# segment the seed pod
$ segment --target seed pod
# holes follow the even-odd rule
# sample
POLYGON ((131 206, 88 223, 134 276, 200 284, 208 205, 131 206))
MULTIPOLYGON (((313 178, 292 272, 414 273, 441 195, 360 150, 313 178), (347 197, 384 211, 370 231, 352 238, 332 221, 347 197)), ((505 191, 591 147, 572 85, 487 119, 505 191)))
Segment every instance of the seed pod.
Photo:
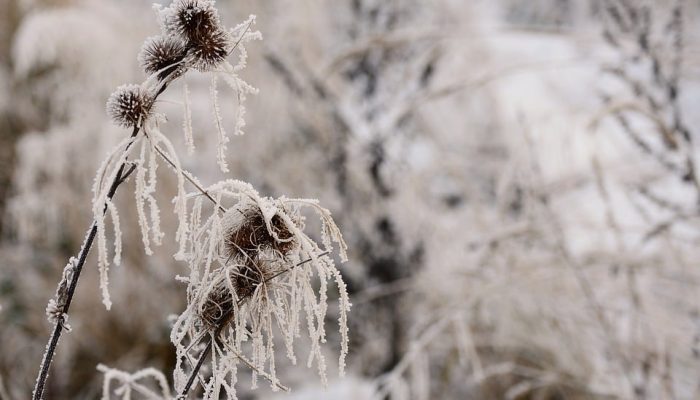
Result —
POLYGON ((219 326, 226 323, 233 317, 234 305, 234 299, 226 281, 225 275, 220 278, 222 279, 218 279, 210 289, 204 302, 197 312, 198 317, 207 328, 214 330, 219 326))
POLYGON ((281 260, 272 258, 269 253, 264 256, 248 257, 237 257, 230 261, 226 267, 220 269, 209 285, 205 300, 197 313, 199 318, 208 329, 215 330, 222 325, 227 323, 234 317, 234 299, 241 304, 252 296, 258 286, 267 282, 281 270, 285 268, 284 264, 281 260))
POLYGON ((178 75, 184 72, 184 68, 179 65, 186 55, 186 49, 184 43, 180 40, 171 36, 160 35, 147 39, 142 48, 139 54, 138 59, 144 70, 148 75, 158 73, 158 79, 162 80, 179 69, 178 75))
POLYGON ((125 127, 131 127, 140 126, 141 123, 146 120, 150 113, 151 100, 141 89, 139 85, 127 84, 119 87, 112 93, 107 102, 106 109, 108 114, 116 124, 125 127))
POLYGON ((271 218, 269 229, 266 223, 262 211, 257 203, 251 202, 230 210, 223 216, 223 229, 224 241, 223 256, 229 258, 239 256, 255 258, 259 253, 268 249, 274 250, 285 256, 297 246, 293 234, 280 216, 276 214, 271 218))
POLYGON ((189 45, 192 49, 192 57, 191 61, 193 68, 203 72, 210 71, 225 60, 225 59, 231 52, 233 48, 233 42, 229 33, 223 30, 217 30, 189 42, 189 45))
POLYGON ((211 33, 222 29, 217 9, 215 8, 214 1, 208 0, 175 0, 169 8, 169 12, 165 18, 165 22, 164 27, 167 33, 172 35, 181 36, 183 40, 195 42, 211 34, 211 33))

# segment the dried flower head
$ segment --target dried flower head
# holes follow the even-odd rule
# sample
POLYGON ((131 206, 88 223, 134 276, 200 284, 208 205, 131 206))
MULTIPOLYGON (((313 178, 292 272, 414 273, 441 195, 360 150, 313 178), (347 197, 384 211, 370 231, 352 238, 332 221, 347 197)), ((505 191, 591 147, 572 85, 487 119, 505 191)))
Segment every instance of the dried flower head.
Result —
POLYGON ((166 9, 166 13, 163 18, 165 31, 169 34, 181 36, 183 40, 195 42, 210 35, 210 33, 221 29, 219 16, 213 0, 176 0, 166 9))
POLYGON ((162 80, 171 74, 175 72, 178 77, 185 71, 180 65, 186 54, 186 49, 184 43, 180 40, 171 36, 159 35, 147 39, 144 44, 138 57, 140 63, 148 75, 158 73, 158 79, 162 80))
POLYGON ((280 216, 276 214, 271 217, 268 224, 258 203, 252 202, 228 210, 222 220, 224 236, 223 256, 229 258, 237 256, 243 256, 252 257, 267 249, 272 249, 283 255, 288 254, 297 244, 294 240, 294 236, 280 216))
POLYGON ((146 120, 150 113, 150 108, 151 102, 147 94, 142 91, 139 85, 131 84, 127 84, 119 87, 112 93, 107 102, 106 107, 107 112, 114 122, 124 127, 132 127, 139 126, 146 120))
POLYGON ((218 275, 213 285, 208 287, 209 290, 205 299, 197 311, 197 315, 204 326, 208 329, 214 331, 220 326, 225 324, 234 316, 234 297, 230 288, 231 287, 225 272, 218 275))
POLYGON ((192 49, 191 53, 192 57, 191 62, 193 67, 201 72, 205 72, 211 70, 223 62, 233 49, 233 41, 229 33, 222 29, 210 31, 207 35, 201 37, 196 40, 189 43, 192 49))
POLYGON ((196 348, 209 336, 212 354, 218 354, 211 364, 212 376, 199 383, 208 390, 205 399, 217 399, 225 395, 234 398, 238 364, 243 363, 253 369, 252 384, 256 384, 257 375, 266 377, 274 387, 280 387, 276 375, 276 335, 283 342, 289 361, 297 362, 293 343, 303 334, 310 340, 307 367, 315 364, 322 381, 326 383, 326 361, 322 346, 326 341, 326 325, 330 287, 335 286, 338 291, 338 323, 340 338, 339 370, 342 375, 349 342, 347 320, 350 304, 345 284, 331 254, 334 241, 338 246, 340 259, 346 261, 346 245, 328 210, 320 206, 316 200, 262 197, 251 185, 239 181, 227 180, 202 189, 220 204, 227 206, 223 215, 219 212, 223 206, 216 206, 210 211, 203 207, 206 198, 193 193, 190 216, 191 226, 185 258, 189 262, 190 274, 187 279, 188 306, 173 323, 171 340, 178 350, 178 357, 174 375, 176 388, 181 391, 188 383, 187 360, 202 352, 196 348), (319 244, 305 233, 305 214, 313 211, 320 219, 319 244))
POLYGON ((235 309, 254 294, 255 290, 262 284, 274 284, 270 281, 281 272, 289 268, 278 254, 272 251, 266 251, 257 254, 253 257, 247 256, 239 256, 230 260, 229 264, 217 271, 212 283, 208 286, 206 296, 197 313, 200 320, 206 328, 213 331, 226 324, 233 318, 235 309))

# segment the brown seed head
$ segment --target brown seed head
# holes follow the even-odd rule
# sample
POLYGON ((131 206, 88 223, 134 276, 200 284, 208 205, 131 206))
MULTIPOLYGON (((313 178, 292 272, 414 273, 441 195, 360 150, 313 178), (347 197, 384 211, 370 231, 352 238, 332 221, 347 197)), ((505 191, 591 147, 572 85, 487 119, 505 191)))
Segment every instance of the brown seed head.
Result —
POLYGON ((186 54, 186 48, 182 41, 171 36, 160 35, 147 39, 142 48, 138 58, 145 72, 150 75, 158 72, 158 78, 162 80, 172 73, 178 70, 185 71, 179 64, 184 58, 186 54))
POLYGON ((141 89, 139 85, 130 84, 121 86, 116 89, 109 98, 106 105, 107 112, 115 123, 124 127, 133 127, 139 125, 149 116, 151 103, 149 97, 141 89))
POLYGON ((213 330, 230 321, 234 315, 234 299, 241 304, 250 297, 261 284, 266 283, 281 270, 285 268, 285 264, 274 258, 274 254, 265 254, 252 258, 237 257, 230 261, 227 267, 221 269, 219 275, 208 293, 205 301, 198 314, 200 319, 205 326, 213 330))
POLYGON ((251 203, 240 209, 231 209, 224 217, 224 243, 223 256, 229 258, 237 256, 245 256, 255 258, 260 252, 268 249, 276 251, 282 255, 286 255, 295 248, 297 244, 291 231, 279 215, 274 215, 271 220, 270 227, 279 240, 275 238, 268 228, 261 210, 257 204, 251 203))
POLYGON ((168 16, 165 26, 167 33, 181 36, 184 41, 197 41, 209 35, 213 32, 221 29, 220 21, 217 9, 215 7, 214 1, 208 0, 175 0, 170 7, 171 12, 168 16))
POLYGON ((218 29, 189 42, 192 57, 191 61, 194 68, 202 72, 210 71, 225 60, 225 59, 231 52, 233 48, 233 42, 229 33, 221 29, 218 29))

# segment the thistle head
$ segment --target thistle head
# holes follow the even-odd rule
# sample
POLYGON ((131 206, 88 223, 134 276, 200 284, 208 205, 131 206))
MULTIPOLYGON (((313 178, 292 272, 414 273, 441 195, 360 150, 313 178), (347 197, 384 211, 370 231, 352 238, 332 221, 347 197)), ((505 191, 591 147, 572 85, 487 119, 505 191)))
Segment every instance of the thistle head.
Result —
POLYGON ((208 71, 224 61, 233 49, 233 41, 230 35, 221 24, 218 12, 215 7, 215 2, 211 0, 174 0, 168 8, 158 8, 161 18, 161 23, 164 34, 182 42, 189 53, 188 62, 191 66, 200 71, 208 71))
POLYGON ((221 29, 219 16, 213 0, 174 0, 172 4, 166 9, 167 13, 163 19, 165 32, 169 34, 182 37, 184 41, 196 41, 214 31, 221 29))
MULTIPOLYGON (((158 79, 162 80, 174 72, 179 70, 184 72, 184 68, 180 68, 180 64, 186 55, 186 47, 182 41, 171 36, 159 35, 146 40, 138 56, 139 61, 145 72, 149 75, 156 73, 158 74, 158 79)), ((181 74, 180 71, 177 75, 181 74)))
POLYGON ((106 111, 115 123, 121 126, 129 128, 139 126, 146 120, 150 113, 151 101, 148 95, 143 91, 139 85, 131 84, 119 86, 110 96, 106 105, 106 111))
POLYGON ((210 32, 205 36, 201 36, 195 41, 189 42, 192 57, 191 62, 192 67, 202 72, 210 71, 218 65, 223 62, 233 49, 233 41, 229 33, 222 29, 218 29, 210 32))

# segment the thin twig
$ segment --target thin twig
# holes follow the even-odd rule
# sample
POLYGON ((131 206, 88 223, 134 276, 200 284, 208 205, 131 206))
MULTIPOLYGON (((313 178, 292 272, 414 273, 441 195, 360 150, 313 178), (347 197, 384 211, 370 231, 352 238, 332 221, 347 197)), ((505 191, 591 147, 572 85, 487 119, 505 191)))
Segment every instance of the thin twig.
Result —
MULTIPOLYGON (((78 256, 78 261, 75 265, 69 287, 66 293, 65 305, 61 311, 61 315, 56 323, 52 334, 47 345, 41 365, 40 370, 33 393, 33 399, 38 400, 42 399, 48 374, 49 368, 52 362, 56 347, 64 328, 64 316, 68 314, 71 302, 76 289, 79 277, 95 238, 97 231, 97 222, 93 221, 92 225, 88 233, 78 256)), ((109 191, 107 195, 107 201, 111 200, 120 184, 124 182, 128 175, 134 171, 133 166, 125 170, 127 163, 125 160, 120 167, 112 183, 109 191)), ((139 129, 134 127, 132 138, 138 134, 139 129)), ((128 151, 133 141, 129 143, 124 151, 128 151)), ((103 212, 107 209, 106 203, 103 212)))
MULTIPOLYGON (((285 273, 290 271, 294 268, 302 265, 312 261, 313 257, 303 261, 291 267, 278 272, 274 275, 264 281, 263 283, 266 283, 279 276, 285 273)), ((326 251, 316 256, 316 258, 319 258, 327 255, 331 252, 327 251, 326 251)))
POLYGON ((280 383, 266 372, 261 370, 253 365, 253 363, 240 353, 228 343, 224 343, 225 347, 230 351, 240 360, 253 371, 266 379, 272 384, 278 388, 286 392, 290 392, 290 389, 280 383))
MULTIPOLYGON (((213 203, 218 206, 220 211, 224 212, 227 210, 217 202, 191 175, 189 172, 181 168, 179 168, 184 178, 187 180, 199 191, 213 203)), ((159 155, 172 167, 177 171, 178 169, 174 163, 162 150, 158 145, 152 142, 154 148, 159 155)), ((146 137, 150 139, 150 137, 145 133, 146 137)))

